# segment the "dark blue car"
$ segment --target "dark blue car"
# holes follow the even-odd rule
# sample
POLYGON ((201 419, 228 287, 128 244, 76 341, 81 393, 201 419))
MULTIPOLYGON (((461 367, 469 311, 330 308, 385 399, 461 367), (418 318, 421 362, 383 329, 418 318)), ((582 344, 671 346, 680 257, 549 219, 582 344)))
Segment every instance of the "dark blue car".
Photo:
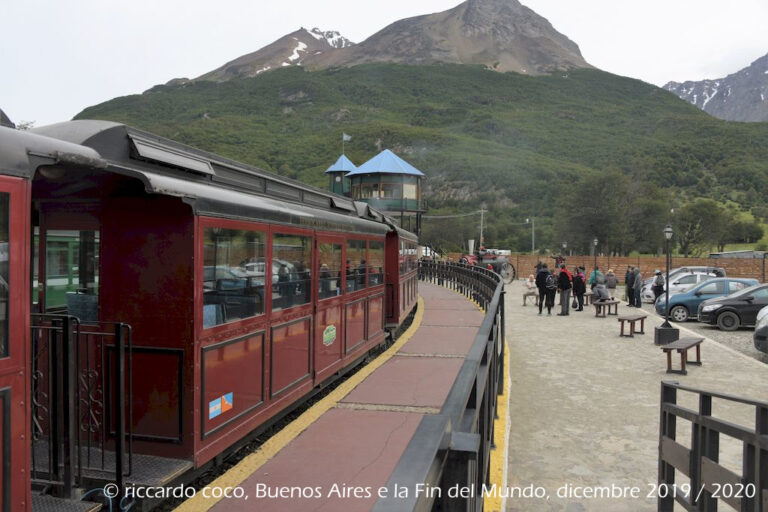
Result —
MULTIPOLYGON (((681 322, 697 317, 699 304, 708 299, 726 296, 759 283, 756 279, 738 278, 729 278, 714 278, 698 284, 686 291, 674 294, 669 296, 670 320, 681 322)), ((667 307, 664 295, 661 295, 655 303, 655 309, 658 314, 665 315, 667 307)))

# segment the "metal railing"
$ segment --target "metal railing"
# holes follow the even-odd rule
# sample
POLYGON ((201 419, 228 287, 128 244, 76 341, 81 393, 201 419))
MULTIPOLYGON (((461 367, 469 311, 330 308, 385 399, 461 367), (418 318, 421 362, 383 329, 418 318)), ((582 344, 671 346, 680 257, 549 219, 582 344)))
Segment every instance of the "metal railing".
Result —
POLYGON ((662 382, 659 447, 659 465, 657 510, 662 511, 672 511, 676 502, 689 511, 717 511, 719 500, 738 510, 748 512, 768 512, 768 402, 757 401, 686 387, 673 382, 662 382), (747 428, 712 416, 712 398, 754 407, 755 429, 747 428), (721 435, 740 441, 742 445, 742 472, 739 476, 719 463, 721 435), (689 449, 676 441, 677 419, 690 422, 692 437, 689 449), (693 393, 698 396, 698 411, 683 407, 677 404, 678 391, 693 393), (676 470, 690 478, 690 483, 675 483, 676 470))
POLYGON ((106 322, 83 324, 74 315, 32 314, 31 318, 32 362, 32 422, 31 479, 35 485, 52 489, 59 496, 72 498, 74 488, 82 485, 87 480, 100 480, 114 482, 122 488, 123 478, 132 471, 132 407, 125 407, 132 402, 132 351, 131 328, 128 324, 106 322))
POLYGON ((462 365, 440 413, 424 417, 389 480, 387 487, 391 490, 398 488, 409 490, 407 496, 390 492, 388 496, 379 498, 374 509, 381 512, 410 510, 481 511, 483 507, 483 487, 489 483, 490 453, 493 448, 493 431, 497 407, 497 397, 503 391, 504 373, 504 284, 499 275, 486 269, 453 263, 419 262, 419 279, 455 290, 479 304, 485 311, 485 316, 469 352, 462 365), (458 496, 452 494, 451 489, 462 489, 458 496))

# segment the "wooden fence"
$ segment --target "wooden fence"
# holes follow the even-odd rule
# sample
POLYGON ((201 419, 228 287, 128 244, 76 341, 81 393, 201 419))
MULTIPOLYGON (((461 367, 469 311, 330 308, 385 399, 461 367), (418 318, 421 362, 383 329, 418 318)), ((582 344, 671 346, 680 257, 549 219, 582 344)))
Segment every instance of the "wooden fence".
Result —
MULTIPOLYGON (((732 277, 755 278, 762 282, 766 282, 766 261, 762 259, 741 259, 737 258, 725 259, 693 258, 673 257, 671 268, 687 266, 706 266, 721 267, 725 269, 728 276, 732 277)), ((650 277, 655 269, 665 271, 665 257, 638 256, 634 257, 621 257, 598 255, 597 264, 603 272, 613 269, 622 283, 628 265, 639 266, 645 277, 650 277)), ((508 257, 508 261, 515 266, 518 278, 526 277, 530 274, 535 273, 535 265, 540 261, 548 264, 551 269, 555 262, 555 258, 545 255, 513 254, 508 257)), ((575 265, 584 266, 588 272, 592 269, 595 260, 594 256, 586 255, 572 255, 566 257, 565 261, 569 268, 575 265)), ((461 257, 461 253, 448 253, 449 260, 456 261, 461 257)))

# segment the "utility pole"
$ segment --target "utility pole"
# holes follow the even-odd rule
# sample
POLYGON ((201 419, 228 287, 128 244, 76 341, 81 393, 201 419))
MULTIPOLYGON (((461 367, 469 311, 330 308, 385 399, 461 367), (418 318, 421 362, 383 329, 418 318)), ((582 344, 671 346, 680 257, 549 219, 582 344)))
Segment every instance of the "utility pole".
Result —
POLYGON ((484 247, 484 238, 483 234, 484 228, 484 215, 485 209, 481 208, 480 213, 481 213, 480 234, 480 247, 484 247))

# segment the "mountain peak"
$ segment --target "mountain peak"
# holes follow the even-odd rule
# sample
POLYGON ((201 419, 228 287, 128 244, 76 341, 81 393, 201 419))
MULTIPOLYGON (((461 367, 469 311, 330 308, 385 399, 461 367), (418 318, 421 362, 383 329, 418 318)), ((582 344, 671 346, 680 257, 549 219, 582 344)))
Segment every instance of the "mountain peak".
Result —
POLYGON ((723 78, 702 80, 701 81, 671 82, 664 85, 666 89, 715 117, 726 120, 733 121, 763 122, 768 121, 768 53, 753 62, 747 67, 723 78))
POLYGON ((577 45, 564 35, 556 31, 548 21, 516 0, 468 0, 454 8, 443 12, 403 19, 386 27, 359 44, 354 44, 336 31, 324 31, 316 27, 310 29, 302 28, 281 38, 260 50, 240 57, 211 72, 207 73, 195 80, 224 81, 239 77, 252 77, 273 69, 296 65, 317 69, 339 66, 352 66, 365 63, 390 62, 416 65, 433 63, 480 64, 498 71, 512 71, 529 74, 540 74, 573 68, 591 67, 583 58, 577 45))
POLYGON ((195 79, 220 82, 235 78, 255 77, 264 72, 283 67, 298 65, 302 65, 305 59, 322 53, 352 46, 354 43, 336 31, 324 31, 316 27, 309 30, 303 27, 254 52, 242 56, 218 68, 195 79))
POLYGON ((395 62, 409 64, 425 64, 438 62, 466 64, 481 64, 496 70, 535 74, 548 73, 556 70, 590 66, 583 58, 577 45, 561 33, 557 32, 548 21, 516 0, 469 0, 448 11, 400 20, 386 27, 361 43, 350 48, 318 55, 308 59, 306 65, 315 68, 324 68, 334 66, 349 66, 372 62, 395 62))

